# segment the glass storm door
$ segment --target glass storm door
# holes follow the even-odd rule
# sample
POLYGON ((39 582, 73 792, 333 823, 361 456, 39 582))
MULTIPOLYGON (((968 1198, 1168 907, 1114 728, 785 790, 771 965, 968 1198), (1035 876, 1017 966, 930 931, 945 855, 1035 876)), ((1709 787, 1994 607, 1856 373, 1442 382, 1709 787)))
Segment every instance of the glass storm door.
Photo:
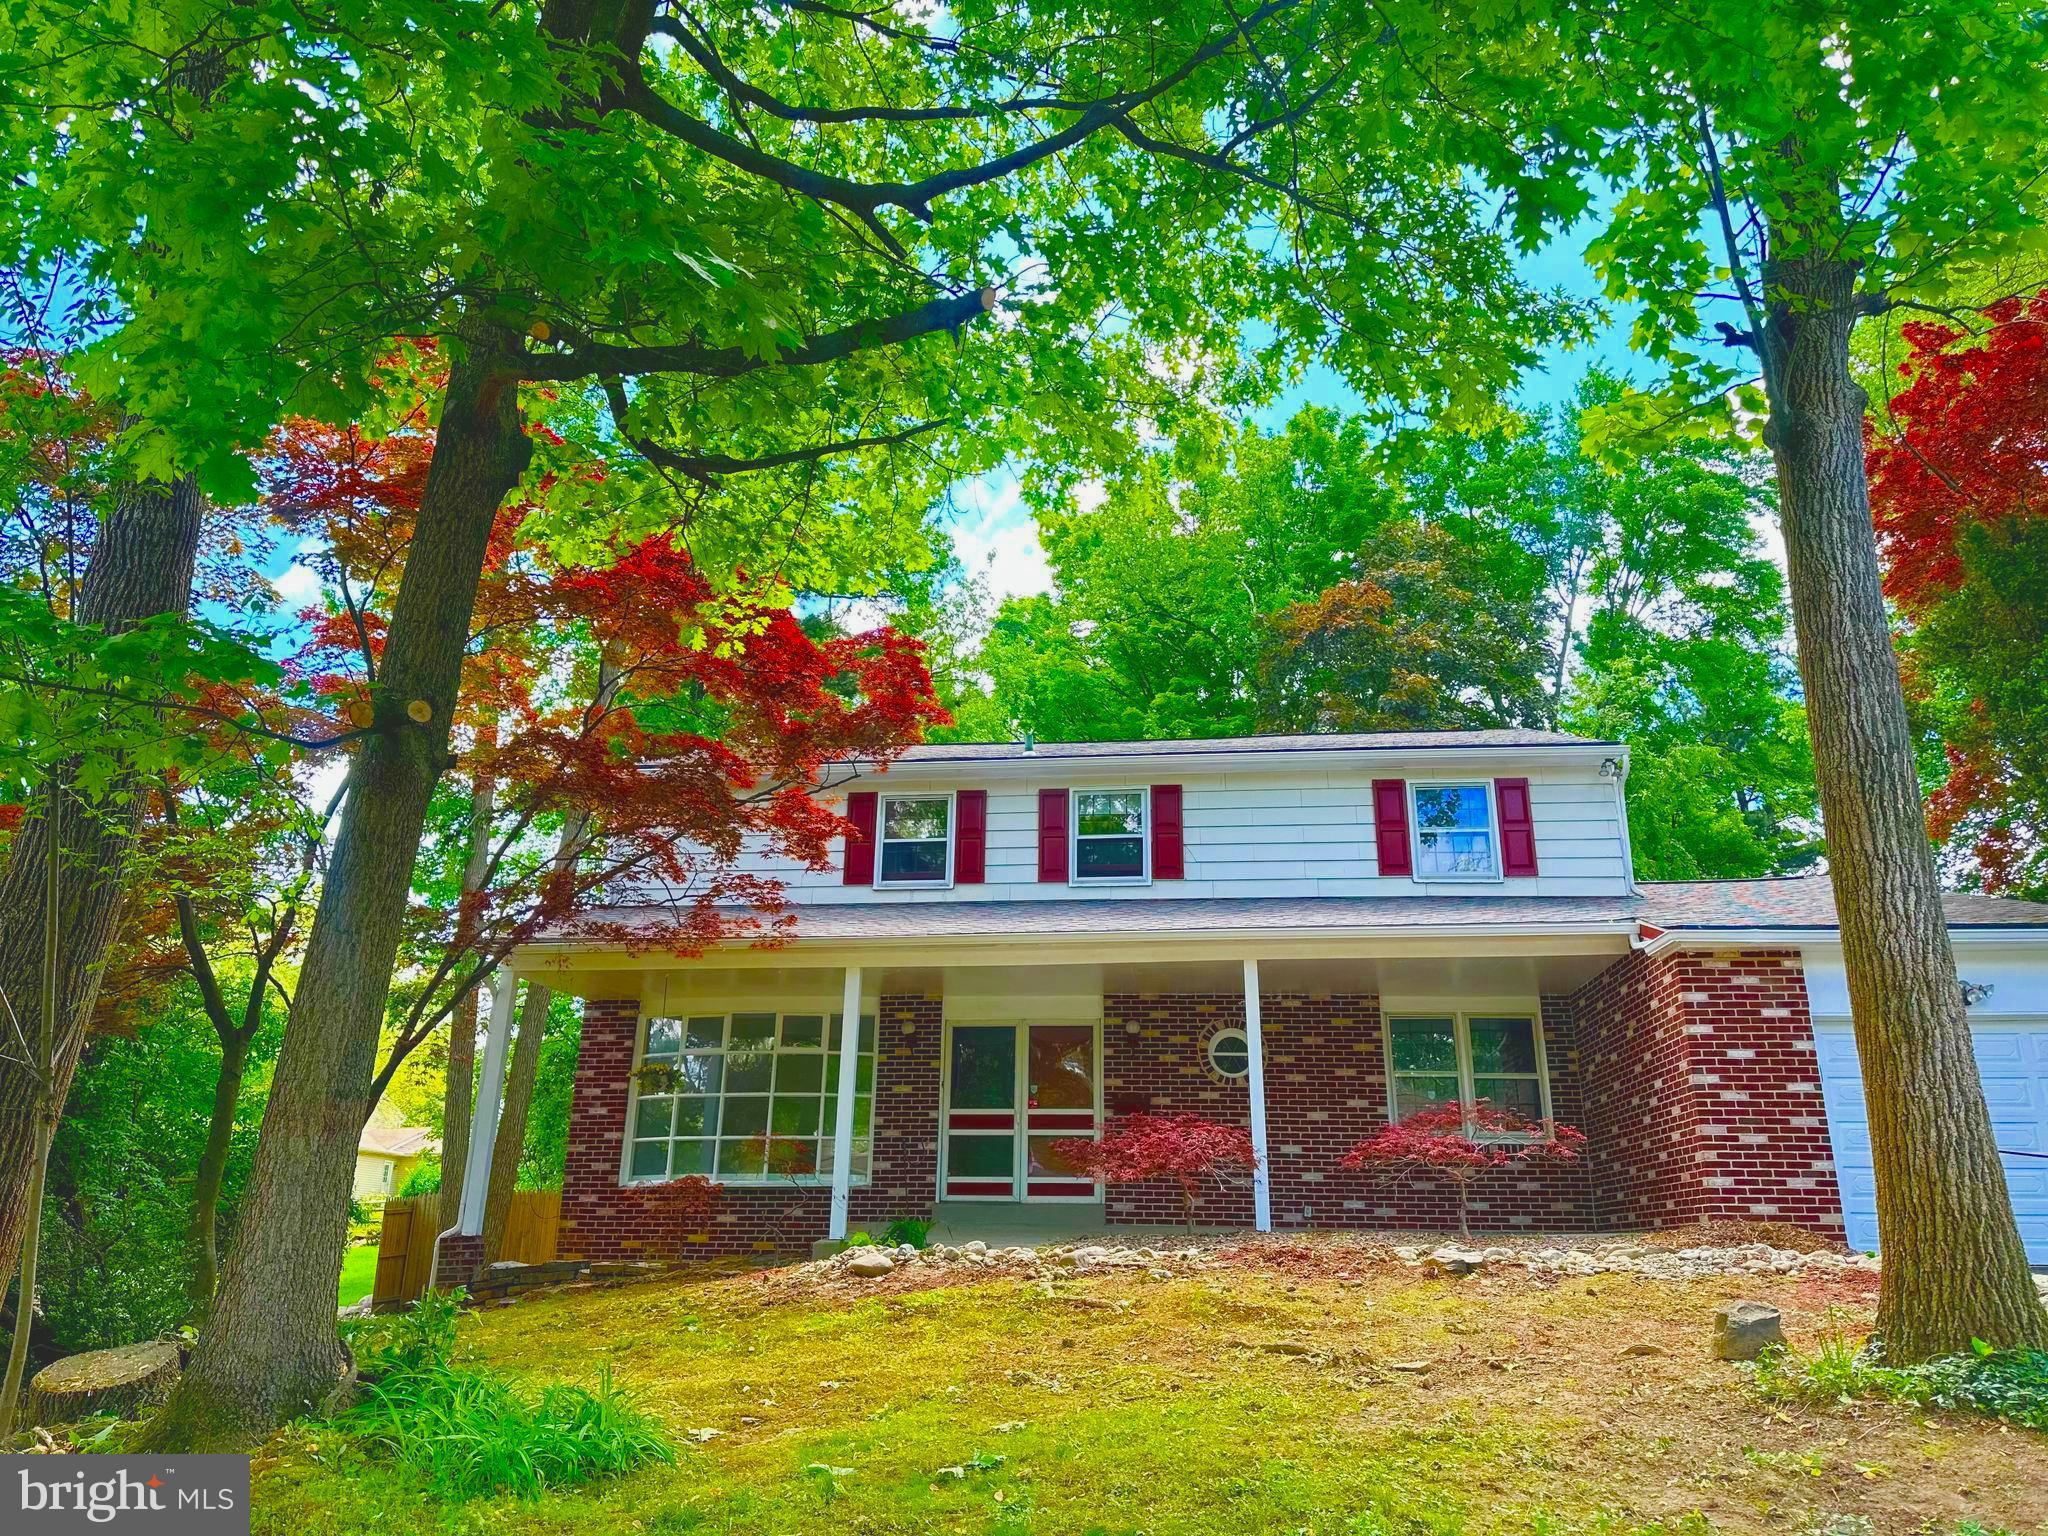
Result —
POLYGON ((1021 1200, 1094 1200, 1099 1194, 1092 1178, 1074 1168, 1057 1143, 1098 1135, 1099 1081, 1097 1031, 1093 1025, 1003 1025, 955 1025, 949 1031, 943 1194, 946 1199, 1021 1200))
POLYGON ((1095 1199, 1097 1192, 1092 1176, 1076 1168, 1062 1150, 1061 1143, 1077 1139, 1094 1139, 1097 1134, 1097 1074, 1096 1029, 1092 1025, 1028 1025, 1025 1058, 1026 1097, 1025 1160, 1026 1199, 1095 1199))

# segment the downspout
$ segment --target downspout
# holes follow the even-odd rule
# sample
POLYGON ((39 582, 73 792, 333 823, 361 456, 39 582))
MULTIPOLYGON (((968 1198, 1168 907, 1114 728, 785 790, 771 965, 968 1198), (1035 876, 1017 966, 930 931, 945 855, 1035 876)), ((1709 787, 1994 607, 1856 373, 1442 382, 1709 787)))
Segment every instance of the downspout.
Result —
POLYGON ((1605 773, 1607 764, 1603 762, 1603 776, 1609 776, 1614 787, 1617 817, 1625 868, 1625 894, 1635 896, 1641 895, 1635 876, 1625 794, 1625 782, 1628 766, 1627 758, 1625 753, 1611 760, 1615 770, 1610 776, 1605 773))
POLYGON ((473 1102, 472 1121, 461 1200, 452 1223, 436 1234, 430 1257, 428 1285, 431 1290, 438 1275, 442 1240, 451 1235, 481 1233, 483 1210, 502 1099, 516 979, 509 969, 501 967, 493 976, 491 1014, 477 1095, 473 1102))

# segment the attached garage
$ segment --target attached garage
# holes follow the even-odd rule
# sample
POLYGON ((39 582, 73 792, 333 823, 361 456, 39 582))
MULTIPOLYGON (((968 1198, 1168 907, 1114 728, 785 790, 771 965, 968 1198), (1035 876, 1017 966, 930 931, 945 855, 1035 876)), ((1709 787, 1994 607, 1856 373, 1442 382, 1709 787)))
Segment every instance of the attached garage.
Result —
MULTIPOLYGON (((2048 1266, 2048 1013, 2032 1017, 1973 1019, 1973 1043, 2011 1198, 2029 1259, 2034 1265, 2048 1266)), ((1846 1017, 1823 1017, 1816 1014, 1814 1032, 1849 1245, 1862 1251, 1878 1248, 1878 1223, 1869 1134, 1859 1064, 1851 1025, 1846 1017)))

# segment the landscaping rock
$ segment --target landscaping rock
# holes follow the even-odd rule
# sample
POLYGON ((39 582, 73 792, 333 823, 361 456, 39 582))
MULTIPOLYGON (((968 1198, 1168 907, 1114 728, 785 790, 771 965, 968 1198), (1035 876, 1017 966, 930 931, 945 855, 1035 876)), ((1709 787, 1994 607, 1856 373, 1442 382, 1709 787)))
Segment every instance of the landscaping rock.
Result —
POLYGON ((1427 1265, 1439 1272, 1451 1275, 1463 1275, 1472 1273, 1482 1268, 1486 1262, 1486 1255, 1479 1250, 1449 1245, 1432 1250, 1427 1265))
POLYGON ((887 1252, 875 1249, 862 1249, 855 1252, 845 1265, 846 1272, 859 1277, 874 1278, 890 1274, 897 1265, 887 1252))
POLYGON ((1711 1354, 1718 1360, 1748 1361, 1757 1359, 1766 1348, 1785 1344, 1779 1310, 1766 1304, 1737 1300, 1715 1309, 1711 1354))

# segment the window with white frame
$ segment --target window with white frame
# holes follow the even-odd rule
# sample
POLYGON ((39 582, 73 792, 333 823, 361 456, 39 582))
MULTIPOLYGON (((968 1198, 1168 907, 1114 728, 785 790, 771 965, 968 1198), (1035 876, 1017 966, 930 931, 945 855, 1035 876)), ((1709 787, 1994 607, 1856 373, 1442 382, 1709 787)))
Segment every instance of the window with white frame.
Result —
POLYGON ((1073 795, 1073 880, 1078 883, 1109 882, 1141 882, 1148 877, 1148 791, 1137 789, 1109 791, 1074 790, 1073 795))
POLYGON ((1415 849, 1414 873, 1417 879, 1490 879, 1499 878, 1498 841, 1493 821, 1493 800, 1488 783, 1412 784, 1415 849))
POLYGON ((1535 1015, 1446 1012, 1433 1014, 1392 1015, 1387 1019, 1391 1117, 1398 1121, 1431 1104, 1457 1102, 1469 1106, 1479 1100, 1535 1123, 1549 1117, 1549 1092, 1539 1023, 1535 1015))
MULTIPOLYGON (((829 1183, 832 1174, 839 1076, 841 1015, 818 1013, 731 1012, 645 1020, 641 1065, 636 1069, 625 1176, 630 1183, 703 1175, 724 1184, 829 1183)), ((860 1018, 851 1177, 858 1182, 868 1174, 875 1070, 875 1019, 860 1018)))
POLYGON ((952 880, 952 799, 951 795, 882 796, 880 811, 880 852, 877 869, 878 883, 893 885, 944 885, 952 880))

